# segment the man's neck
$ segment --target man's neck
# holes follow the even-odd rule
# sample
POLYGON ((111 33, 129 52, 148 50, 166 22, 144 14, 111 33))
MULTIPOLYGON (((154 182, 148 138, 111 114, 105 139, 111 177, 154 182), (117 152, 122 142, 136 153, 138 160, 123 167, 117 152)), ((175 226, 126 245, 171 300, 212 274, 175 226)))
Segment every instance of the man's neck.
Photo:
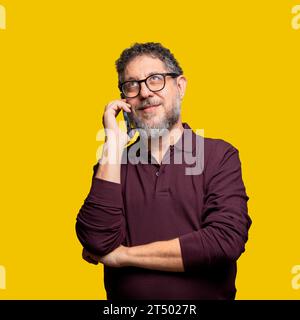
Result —
POLYGON ((154 157, 159 163, 161 162, 163 157, 170 145, 173 145, 177 143, 183 133, 184 130, 181 119, 170 129, 165 131, 167 132, 163 136, 159 136, 157 139, 149 138, 148 141, 148 149, 154 157))

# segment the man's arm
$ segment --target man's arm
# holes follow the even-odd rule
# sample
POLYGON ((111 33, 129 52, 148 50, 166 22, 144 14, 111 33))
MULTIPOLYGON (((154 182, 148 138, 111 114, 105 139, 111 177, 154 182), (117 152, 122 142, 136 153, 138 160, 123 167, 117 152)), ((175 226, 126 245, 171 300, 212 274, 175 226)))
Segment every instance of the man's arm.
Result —
POLYGON ((127 251, 127 265, 132 266, 157 270, 166 271, 183 272, 184 270, 180 246, 179 238, 174 239, 166 241, 159 241, 137 246, 129 247, 127 251))
POLYGON ((83 247, 93 254, 102 256, 107 254, 120 246, 125 237, 126 224, 123 210, 123 202, 121 184, 100 178, 95 177, 99 172, 100 165, 96 164, 94 167, 94 171, 91 188, 89 193, 78 213, 76 224, 76 232, 79 240, 83 247))
POLYGON ((124 239, 126 234, 126 224, 125 219, 121 185, 120 180, 121 162, 123 149, 129 137, 119 129, 115 118, 122 109, 128 112, 132 111, 124 101, 116 100, 108 104, 105 109, 103 116, 103 123, 106 135, 106 141, 104 145, 101 160, 101 165, 97 164, 94 167, 94 171, 91 189, 80 210, 77 216, 76 229, 77 237, 85 249, 94 254, 103 256, 120 246, 124 239))
POLYGON ((252 222, 248 214, 247 204, 248 198, 242 178, 241 164, 238 150, 228 143, 222 140, 218 140, 214 149, 208 157, 205 172, 205 193, 201 229, 181 236, 179 238, 185 271, 198 270, 202 266, 207 267, 225 263, 225 264, 235 262, 244 251, 246 243, 248 239, 248 231, 252 222))
POLYGON ((128 247, 120 246, 105 256, 101 257, 94 256, 84 251, 83 256, 86 261, 93 263, 96 261, 100 262, 107 266, 114 267, 122 267, 131 266, 156 270, 167 271, 180 272, 184 271, 179 240, 179 238, 165 241, 158 241, 143 245, 128 247))

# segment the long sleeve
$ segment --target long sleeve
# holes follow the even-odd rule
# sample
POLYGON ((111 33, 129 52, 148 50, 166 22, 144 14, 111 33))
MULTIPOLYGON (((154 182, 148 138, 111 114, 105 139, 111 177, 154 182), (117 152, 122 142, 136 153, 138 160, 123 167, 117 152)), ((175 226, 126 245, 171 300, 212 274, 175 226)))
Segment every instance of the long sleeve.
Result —
POLYGON ((204 207, 201 219, 201 229, 181 236, 179 237, 182 255, 185 271, 194 270, 202 266, 208 266, 226 262, 235 262, 245 249, 245 244, 248 239, 248 231, 252 222, 247 211, 247 202, 249 198, 246 193, 242 178, 241 165, 238 150, 228 143, 219 139, 213 151, 209 154, 204 173, 205 178, 204 203, 204 207))
POLYGON ((90 191, 81 208, 77 216, 76 227, 77 236, 82 245, 90 252, 100 256, 104 256, 119 246, 125 238, 126 226, 124 214, 122 193, 121 184, 101 179, 95 177, 99 164, 97 163, 94 167, 94 172, 90 191))

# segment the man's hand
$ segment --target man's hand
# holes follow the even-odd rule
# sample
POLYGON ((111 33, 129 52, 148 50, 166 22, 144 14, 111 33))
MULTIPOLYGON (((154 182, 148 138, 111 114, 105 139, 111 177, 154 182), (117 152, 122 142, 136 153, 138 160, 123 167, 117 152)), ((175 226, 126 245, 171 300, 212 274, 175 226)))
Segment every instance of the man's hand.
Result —
POLYGON ((103 263, 106 266, 111 267, 115 267, 117 268, 126 266, 127 256, 127 250, 128 248, 122 245, 121 245, 108 254, 99 258, 99 262, 103 263))
POLYGON ((100 165, 96 174, 95 177, 104 180, 114 182, 120 184, 120 177, 121 165, 124 148, 131 139, 127 132, 123 132, 119 127, 116 118, 121 110, 131 113, 131 105, 127 103, 125 99, 120 100, 115 100, 106 105, 103 115, 102 120, 105 131, 105 142, 103 146, 102 154, 99 160, 100 165))
POLYGON ((116 118, 120 111, 122 110, 129 113, 132 111, 131 105, 126 102, 126 99, 120 99, 118 100, 114 100, 107 104, 105 107, 102 119, 102 122, 106 132, 106 139, 114 141, 116 138, 118 143, 120 143, 120 146, 124 147, 130 140, 130 138, 126 132, 121 131, 117 123, 116 118))
POLYGON ((84 247, 82 254, 83 259, 90 263, 97 265, 99 262, 102 263, 107 266, 112 267, 117 267, 117 268, 126 266, 125 265, 125 264, 127 253, 127 247, 120 245, 120 246, 108 254, 104 256, 101 257, 90 253, 84 247))

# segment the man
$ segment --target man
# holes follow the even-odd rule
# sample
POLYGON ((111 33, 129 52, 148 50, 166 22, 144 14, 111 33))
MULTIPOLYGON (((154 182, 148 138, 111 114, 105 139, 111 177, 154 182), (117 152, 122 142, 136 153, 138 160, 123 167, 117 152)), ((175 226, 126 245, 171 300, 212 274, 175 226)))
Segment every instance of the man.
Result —
POLYGON ((108 299, 235 299, 236 261, 244 250, 251 221, 247 211, 247 203, 248 199, 242 179, 238 150, 228 143, 220 139, 203 138, 193 132, 190 140, 183 133, 191 130, 188 124, 181 121, 180 109, 187 81, 180 66, 170 51, 158 43, 137 43, 123 52, 116 63, 119 79, 119 86, 123 98, 108 103, 104 110, 103 121, 106 137, 101 161, 94 166, 91 189, 78 214, 76 226, 77 235, 83 247, 83 258, 93 264, 104 263, 104 281, 108 299), (119 129, 116 117, 121 110, 127 112, 140 135, 134 143, 124 148, 130 139, 127 134, 119 129), (197 169, 194 173, 187 170, 193 168, 189 161, 176 161, 180 159, 202 158, 202 170, 197 169), (124 161, 125 150, 127 160, 130 151, 138 145, 140 150, 134 153, 139 160, 135 162, 124 161), (147 152, 140 152, 146 147, 147 152), (113 154, 115 161, 111 161, 113 154))

